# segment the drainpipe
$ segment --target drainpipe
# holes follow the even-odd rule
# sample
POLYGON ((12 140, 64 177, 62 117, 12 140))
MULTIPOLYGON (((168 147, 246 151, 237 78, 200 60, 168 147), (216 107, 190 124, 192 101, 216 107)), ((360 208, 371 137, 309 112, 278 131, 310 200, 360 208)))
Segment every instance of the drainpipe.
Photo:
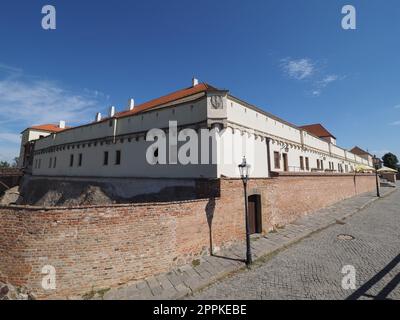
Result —
POLYGON ((117 120, 115 117, 114 121, 113 132, 113 143, 116 143, 116 138, 117 124, 117 120))

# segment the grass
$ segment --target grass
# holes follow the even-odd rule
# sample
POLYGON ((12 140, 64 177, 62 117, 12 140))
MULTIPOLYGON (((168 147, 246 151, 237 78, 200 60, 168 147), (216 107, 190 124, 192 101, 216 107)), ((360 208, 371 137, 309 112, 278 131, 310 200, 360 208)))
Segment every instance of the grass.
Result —
POLYGON ((195 267, 199 265, 200 265, 200 260, 198 259, 194 259, 192 262, 192 266, 195 267))

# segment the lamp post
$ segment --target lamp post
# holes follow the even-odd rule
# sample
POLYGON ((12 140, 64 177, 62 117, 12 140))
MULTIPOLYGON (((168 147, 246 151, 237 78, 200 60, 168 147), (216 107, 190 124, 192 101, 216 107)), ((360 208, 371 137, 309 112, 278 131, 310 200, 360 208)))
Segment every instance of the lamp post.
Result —
POLYGON ((248 208, 247 186, 248 178, 248 170, 250 166, 246 163, 246 159, 247 158, 243 157, 242 163, 238 165, 240 173, 244 188, 245 212, 245 216, 246 238, 246 265, 248 266, 252 264, 252 259, 250 243, 250 231, 249 227, 248 208))
POLYGON ((379 182, 378 172, 379 166, 376 160, 376 155, 373 156, 374 160, 372 161, 376 162, 374 164, 375 169, 376 183, 376 187, 377 197, 380 197, 379 182))

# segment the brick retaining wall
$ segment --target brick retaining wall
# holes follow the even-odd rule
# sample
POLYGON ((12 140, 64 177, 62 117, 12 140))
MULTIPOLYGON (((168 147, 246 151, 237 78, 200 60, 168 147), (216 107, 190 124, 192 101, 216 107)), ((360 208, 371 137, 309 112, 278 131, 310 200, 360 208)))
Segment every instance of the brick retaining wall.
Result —
MULTIPOLYGON (((83 294, 93 290, 111 287, 131 280, 144 278, 150 275, 165 272, 178 265, 189 263, 201 254, 207 253, 210 245, 210 224, 212 231, 212 239, 215 247, 227 246, 236 241, 242 241, 244 237, 243 193, 242 182, 236 179, 221 179, 219 184, 212 183, 219 188, 220 197, 180 202, 137 204, 68 208, 0 207, 0 281, 31 287, 38 297, 65 297, 83 294), (41 288, 42 275, 41 270, 44 265, 51 265, 56 268, 57 290, 49 292, 41 288)), ((375 186, 375 177, 370 175, 328 175, 322 174, 310 176, 282 176, 272 179, 254 179, 249 182, 249 194, 260 194, 262 202, 263 232, 267 232, 277 225, 283 225, 305 214, 354 195, 373 190, 375 186)))

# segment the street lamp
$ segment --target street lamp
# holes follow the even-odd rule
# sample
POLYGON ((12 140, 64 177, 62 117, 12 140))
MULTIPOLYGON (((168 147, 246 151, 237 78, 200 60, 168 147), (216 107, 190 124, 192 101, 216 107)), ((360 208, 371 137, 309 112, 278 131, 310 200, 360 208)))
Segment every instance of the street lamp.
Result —
POLYGON ((246 159, 247 158, 243 157, 242 163, 238 165, 240 173, 244 188, 245 211, 245 215, 246 237, 246 265, 249 266, 252 262, 251 250, 250 243, 250 231, 249 227, 248 208, 247 186, 247 184, 249 175, 248 174, 249 168, 250 166, 246 163, 246 159))
POLYGON ((376 185, 377 197, 380 197, 379 183, 379 179, 378 174, 379 165, 376 160, 376 155, 374 155, 373 159, 375 160, 372 160, 376 163, 374 163, 375 171, 376 181, 376 185))

